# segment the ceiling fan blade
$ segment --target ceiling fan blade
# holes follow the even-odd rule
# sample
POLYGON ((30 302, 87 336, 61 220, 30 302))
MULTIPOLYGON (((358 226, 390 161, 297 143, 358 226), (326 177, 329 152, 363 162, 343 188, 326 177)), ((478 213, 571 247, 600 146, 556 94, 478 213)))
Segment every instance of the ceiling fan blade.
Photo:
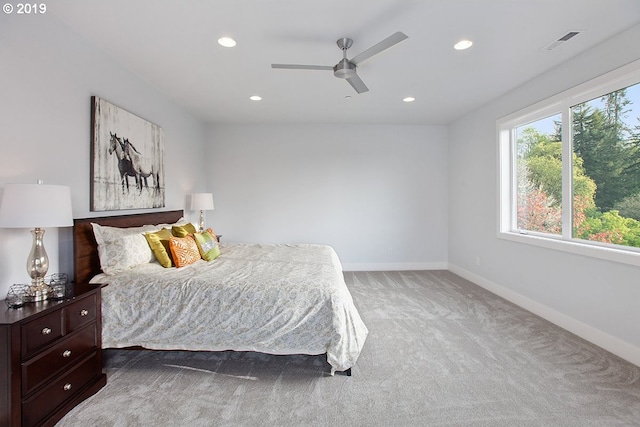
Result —
POLYGON ((357 74, 347 79, 346 79, 349 83, 356 91, 359 94, 369 91, 367 87, 357 74))
POLYGON ((275 69, 294 69, 315 70, 333 70, 333 66, 306 65, 290 64, 272 64, 271 67, 275 69))
POLYGON ((392 35, 366 50, 362 52, 349 61, 357 65, 362 62, 379 53, 408 38, 408 36, 401 32, 397 32, 392 35))

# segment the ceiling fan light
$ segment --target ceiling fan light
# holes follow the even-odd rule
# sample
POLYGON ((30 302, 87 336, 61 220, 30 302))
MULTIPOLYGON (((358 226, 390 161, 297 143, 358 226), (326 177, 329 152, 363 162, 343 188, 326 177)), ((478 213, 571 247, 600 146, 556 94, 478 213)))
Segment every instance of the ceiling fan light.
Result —
POLYGON ((342 59, 339 63, 334 66, 334 75, 339 78, 347 79, 352 77, 356 75, 356 66, 352 63, 346 59, 342 59))
POLYGON ((219 44, 224 47, 232 47, 236 46, 236 41, 233 39, 229 37, 221 37, 217 40, 218 44, 219 44))

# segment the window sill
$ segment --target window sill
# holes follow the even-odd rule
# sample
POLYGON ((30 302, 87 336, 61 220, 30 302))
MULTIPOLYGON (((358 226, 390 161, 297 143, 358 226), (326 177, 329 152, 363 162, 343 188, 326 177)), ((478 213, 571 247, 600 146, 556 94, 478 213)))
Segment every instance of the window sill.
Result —
POLYGON ((578 241, 569 241, 537 235, 525 234, 514 232, 498 232, 498 238, 515 242, 522 243, 554 250, 610 261, 636 266, 640 266, 640 252, 629 251, 608 247, 585 244, 578 241))

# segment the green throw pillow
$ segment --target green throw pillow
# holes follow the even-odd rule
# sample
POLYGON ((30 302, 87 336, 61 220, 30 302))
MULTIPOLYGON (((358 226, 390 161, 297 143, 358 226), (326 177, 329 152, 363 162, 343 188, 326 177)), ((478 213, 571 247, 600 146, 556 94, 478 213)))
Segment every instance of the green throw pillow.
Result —
POLYGON ((220 249, 218 244, 215 238, 208 232, 206 231, 202 233, 193 233, 198 249, 202 258, 207 261, 211 261, 217 258, 220 254, 220 249))
POLYGON ((177 226, 177 225, 172 226, 171 232, 173 236, 180 237, 185 237, 190 234, 197 232, 196 228, 195 227, 192 223, 188 223, 186 224, 177 226))
POLYGON ((145 237, 156 258, 161 265, 166 268, 172 267, 173 263, 169 253, 171 253, 169 245, 169 241, 172 236, 172 232, 168 228, 164 228, 155 232, 145 233, 145 237))

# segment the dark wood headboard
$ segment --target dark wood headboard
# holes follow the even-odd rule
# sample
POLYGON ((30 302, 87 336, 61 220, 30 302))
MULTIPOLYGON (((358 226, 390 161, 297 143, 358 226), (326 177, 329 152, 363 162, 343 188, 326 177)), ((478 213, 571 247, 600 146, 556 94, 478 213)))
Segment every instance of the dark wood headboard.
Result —
POLYGON ((100 262, 97 249, 97 245, 92 228, 91 223, 96 223, 101 225, 124 228, 153 224, 176 223, 184 214, 182 210, 175 210, 173 211, 155 212, 104 217, 98 217, 78 219, 74 219, 73 237, 74 253, 74 281, 77 283, 87 283, 92 277, 101 272, 100 262))

